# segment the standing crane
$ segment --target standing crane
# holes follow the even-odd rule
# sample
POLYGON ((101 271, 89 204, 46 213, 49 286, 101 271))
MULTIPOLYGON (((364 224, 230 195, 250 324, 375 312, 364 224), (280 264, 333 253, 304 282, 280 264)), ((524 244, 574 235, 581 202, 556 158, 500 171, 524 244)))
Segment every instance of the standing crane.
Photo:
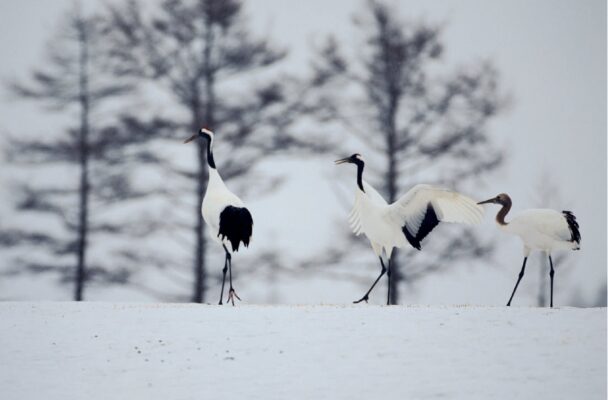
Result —
POLYGON ((244 205, 241 199, 231 192, 224 183, 216 168, 213 153, 214 134, 211 130, 203 128, 196 134, 184 141, 185 144, 199 138, 207 141, 207 161, 209 169, 209 177, 207 189, 204 196, 201 208, 203 218, 211 230, 213 239, 224 247, 225 253, 225 263, 222 271, 223 275, 219 304, 223 305, 222 301, 227 270, 229 274, 229 282, 230 286, 227 301, 234 305, 234 298, 241 300, 233 288, 231 266, 232 253, 238 251, 241 241, 247 248, 252 236, 253 220, 249 211, 244 205))
POLYGON ((349 218, 351 227, 356 235, 364 233, 370 241, 372 249, 381 262, 381 273, 362 298, 353 303, 368 302, 369 295, 383 275, 387 272, 388 280, 388 290, 387 305, 390 304, 391 255, 394 248, 401 248, 409 244, 416 249, 421 250, 421 241, 441 222, 451 222, 471 224, 476 224, 481 221, 484 210, 471 199, 453 191, 424 184, 416 185, 394 203, 389 205, 375 189, 362 179, 365 163, 363 157, 357 153, 348 157, 335 161, 335 164, 349 163, 357 166, 357 188, 354 206, 349 218), (388 268, 384 265, 383 252, 386 256, 388 268))
POLYGON ((581 238, 577 221, 573 213, 569 211, 560 212, 550 209, 531 209, 522 211, 509 222, 504 221, 512 206, 511 198, 504 192, 495 197, 478 203, 479 204, 498 204, 502 206, 496 216, 496 221, 500 229, 505 232, 519 236, 523 243, 524 249, 524 257, 523 264, 514 288, 507 304, 509 307, 520 282, 524 275, 527 259, 531 251, 535 249, 543 251, 547 254, 550 265, 550 306, 553 307, 553 299, 554 269, 551 253, 554 249, 573 250, 579 250, 581 238))

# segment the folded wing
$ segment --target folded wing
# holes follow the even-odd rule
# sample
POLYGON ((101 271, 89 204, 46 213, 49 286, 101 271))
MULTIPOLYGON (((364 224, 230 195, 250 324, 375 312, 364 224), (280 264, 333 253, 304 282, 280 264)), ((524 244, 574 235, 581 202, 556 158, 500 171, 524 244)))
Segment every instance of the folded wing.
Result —
POLYGON ((475 201, 459 193, 450 190, 427 185, 417 185, 388 207, 387 216, 391 221, 399 223, 406 238, 412 246, 420 250, 420 242, 441 222, 448 222, 474 224, 481 222, 483 214, 483 208, 477 205, 475 201))

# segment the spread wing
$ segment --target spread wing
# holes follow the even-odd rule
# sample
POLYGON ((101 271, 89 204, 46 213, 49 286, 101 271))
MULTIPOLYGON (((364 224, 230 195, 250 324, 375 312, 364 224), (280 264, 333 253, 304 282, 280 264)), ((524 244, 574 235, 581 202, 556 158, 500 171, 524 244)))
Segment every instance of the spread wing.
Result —
POLYGON ((427 185, 417 185, 388 207, 387 216, 391 221, 395 221, 399 223, 405 236, 413 247, 420 249, 420 243, 441 221, 458 223, 475 224, 480 223, 483 215, 483 208, 477 205, 475 201, 459 193, 450 190, 427 185))
POLYGON ((355 203, 350 213, 348 218, 350 226, 355 235, 357 235, 357 236, 361 234, 361 230, 360 213, 358 206, 359 200, 360 199, 356 198, 355 203))

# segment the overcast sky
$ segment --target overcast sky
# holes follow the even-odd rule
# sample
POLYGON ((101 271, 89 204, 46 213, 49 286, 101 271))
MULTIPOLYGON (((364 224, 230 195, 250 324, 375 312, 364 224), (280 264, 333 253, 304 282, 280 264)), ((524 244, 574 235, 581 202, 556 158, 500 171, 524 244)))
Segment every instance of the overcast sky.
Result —
MULTIPOLYGON (((537 194, 542 177, 548 175, 560 189, 558 209, 570 209, 575 213, 581 226, 582 250, 570 257, 571 270, 565 282, 557 276, 558 287, 570 295, 579 290, 587 300, 593 299, 606 277, 606 2, 601 0, 575 2, 566 0, 505 1, 462 0, 458 1, 395 1, 404 17, 444 23, 445 63, 455 65, 482 59, 491 59, 499 70, 503 87, 513 100, 510 109, 491 124, 491 133, 509 154, 506 164, 474 195, 483 200, 500 192, 508 192, 514 200, 514 211, 545 206, 538 203, 537 194)), ((282 168, 289 173, 289 181, 278 192, 259 201, 251 200, 256 217, 257 243, 271 240, 298 255, 318 251, 324 244, 310 239, 304 244, 266 221, 277 212, 302 227, 295 237, 330 239, 333 217, 347 214, 330 185, 352 184, 349 173, 336 173, 328 159, 309 162, 285 162, 282 168), (296 215, 284 204, 307 195, 312 189, 316 195, 296 215)), ((312 44, 321 42, 326 34, 333 33, 348 44, 355 44, 350 18, 364 3, 357 1, 323 1, 248 0, 245 7, 254 28, 289 49, 288 69, 298 72, 306 71, 312 44)), ((58 18, 73 2, 69 0, 53 1, 0 1, 0 79, 19 76, 40 61, 47 39, 57 26, 58 18)), ((501 236, 501 250, 497 268, 457 271, 422 283, 406 301, 429 303, 455 302, 460 303, 503 304, 521 266, 521 245, 516 238, 501 236)), ((0 94, 0 132, 40 132, 57 122, 34 107, 11 101, 2 88, 0 94)), ((496 229, 493 219, 496 208, 489 207, 482 229, 492 235, 496 229)), ((281 295, 289 302, 307 302, 303 292, 286 290, 281 295)), ((353 286, 346 286, 323 300, 339 302, 353 286)), ((522 303, 532 302, 536 292, 530 287, 522 290, 522 303)), ((1 192, 1 212, 6 212, 8 193, 1 192)), ((7 176, 1 176, 2 190, 6 188, 7 176)), ((97 7, 100 2, 88 1, 86 6, 97 7)), ((377 269, 375 265, 369 269, 371 279, 377 269)))

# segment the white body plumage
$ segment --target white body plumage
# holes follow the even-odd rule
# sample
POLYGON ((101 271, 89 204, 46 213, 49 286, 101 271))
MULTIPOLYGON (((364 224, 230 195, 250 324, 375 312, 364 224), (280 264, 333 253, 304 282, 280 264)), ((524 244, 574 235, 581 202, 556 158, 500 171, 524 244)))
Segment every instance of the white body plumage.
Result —
POLYGON ((508 224, 502 224, 498 223, 499 228, 505 232, 516 235, 520 238, 523 244, 525 256, 529 255, 530 251, 535 249, 549 253, 553 250, 576 250, 580 249, 580 243, 572 240, 572 234, 566 218, 564 214, 551 209, 529 209, 517 214, 508 224))
POLYGON ((218 172, 215 168, 209 168, 209 176, 207 189, 201 207, 202 217, 210 229, 213 240, 224 245, 232 252, 234 251, 230 242, 227 237, 221 238, 219 234, 220 228, 220 216, 223 210, 230 206, 241 208, 245 206, 242 200, 228 189, 222 179, 218 172))

